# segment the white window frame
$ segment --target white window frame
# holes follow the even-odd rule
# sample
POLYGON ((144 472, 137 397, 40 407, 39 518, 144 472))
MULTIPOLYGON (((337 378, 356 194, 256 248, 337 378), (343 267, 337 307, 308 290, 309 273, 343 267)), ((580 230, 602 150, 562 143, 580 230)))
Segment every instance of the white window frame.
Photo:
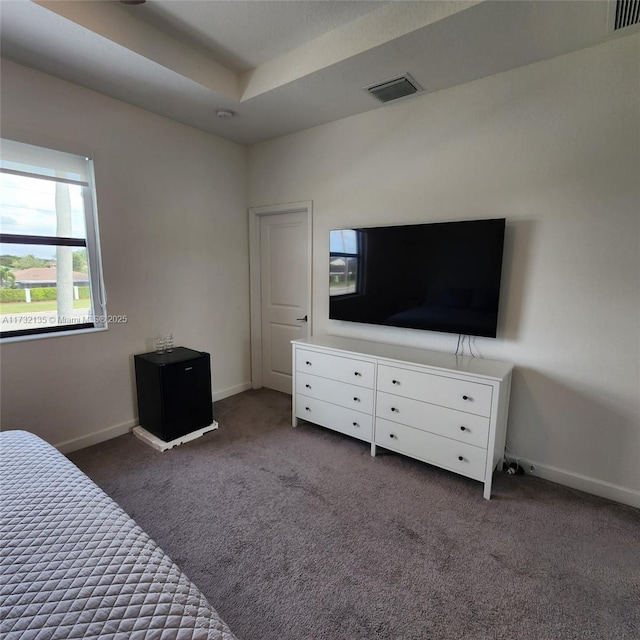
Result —
MULTIPOLYGON (((74 179, 57 177, 36 169, 20 170, 6 166, 3 150, 5 142, 11 145, 25 145, 17 141, 0 139, 0 173, 22 176, 36 179, 78 185, 82 190, 85 224, 85 239, 8 233, 0 233, 0 244, 34 244, 54 247, 59 246, 82 247, 86 249, 92 312, 90 322, 73 324, 60 324, 49 326, 35 326, 29 329, 21 329, 13 331, 5 331, 0 334, 0 343, 73 335, 108 330, 106 303, 106 294, 103 277, 96 198, 94 164, 91 158, 35 145, 26 145, 34 150, 41 150, 44 156, 48 153, 63 154, 86 162, 85 179, 74 179)), ((49 171, 53 171, 56 167, 49 167, 49 171)))

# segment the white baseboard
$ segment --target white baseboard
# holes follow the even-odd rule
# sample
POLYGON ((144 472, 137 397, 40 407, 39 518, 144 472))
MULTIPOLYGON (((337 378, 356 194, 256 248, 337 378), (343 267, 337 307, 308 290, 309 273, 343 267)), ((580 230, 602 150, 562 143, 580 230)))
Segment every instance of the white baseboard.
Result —
POLYGON ((527 473, 544 479, 601 497, 640 509, 640 491, 632 489, 587 476, 531 460, 526 457, 517 457, 510 454, 506 456, 508 460, 513 461, 520 460, 527 473), (530 464, 534 467, 533 471, 528 470, 530 464))
POLYGON ((243 392, 251 389, 251 382, 245 382, 234 386, 213 392, 213 398, 214 402, 243 392))
POLYGON ((125 434, 129 432, 137 425, 137 421, 131 421, 101 430, 88 435, 64 441, 54 445, 61 453, 65 454, 97 444, 125 434))
MULTIPOLYGON (((137 425, 139 421, 135 420, 98 431, 88 435, 64 441, 54 446, 63 454, 70 453, 108 440, 125 434, 129 432, 137 425)), ((245 391, 251 389, 251 382, 247 382, 214 392, 213 397, 214 402, 237 394, 245 391)))

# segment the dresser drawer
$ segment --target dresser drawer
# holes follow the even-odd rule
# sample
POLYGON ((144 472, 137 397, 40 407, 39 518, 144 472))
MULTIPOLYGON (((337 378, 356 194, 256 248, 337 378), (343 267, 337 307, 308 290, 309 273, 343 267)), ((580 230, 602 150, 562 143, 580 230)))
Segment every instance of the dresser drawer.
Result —
POLYGON ((483 448, 487 448, 490 422, 489 418, 455 410, 402 397, 378 391, 376 403, 376 415, 382 418, 396 422, 483 448))
POLYGON ((325 353, 300 349, 296 349, 296 371, 307 373, 368 388, 373 390, 375 366, 373 362, 343 357, 325 353))
POLYGON ((379 365, 377 390, 446 407, 482 416, 489 417, 491 412, 492 389, 490 385, 426 373, 384 365, 379 365))
POLYGON ((306 420, 366 441, 371 443, 373 432, 373 416, 367 414, 313 398, 302 395, 296 393, 296 416, 306 420))
POLYGON ((436 465, 477 480, 483 480, 486 466, 486 450, 464 443, 379 418, 376 418, 375 443, 383 447, 436 465))
POLYGON ((374 394, 373 390, 304 373, 296 373, 296 392, 303 395, 322 400, 365 413, 372 414, 374 394))

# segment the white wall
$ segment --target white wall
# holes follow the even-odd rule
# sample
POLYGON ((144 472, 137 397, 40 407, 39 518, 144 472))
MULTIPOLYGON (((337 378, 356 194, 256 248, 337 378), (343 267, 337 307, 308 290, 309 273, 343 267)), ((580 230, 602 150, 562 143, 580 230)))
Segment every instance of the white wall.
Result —
POLYGON ((246 148, 99 94, 3 60, 1 118, 3 136, 93 156, 95 163, 100 231, 109 314, 126 314, 127 324, 111 324, 107 332, 4 344, 1 351, 2 428, 27 428, 67 451, 133 427, 137 413, 132 355, 153 349, 153 337, 173 332, 177 344, 211 353, 214 398, 249 388, 249 336, 246 148))
POLYGON ((499 336, 496 340, 477 338, 474 347, 484 356, 516 363, 507 443, 512 450, 536 463, 542 475, 640 506, 639 342, 640 334, 640 149, 639 108, 640 36, 631 36, 548 61, 393 105, 252 147, 249 155, 251 207, 313 199, 314 223, 313 323, 315 333, 332 333, 454 352, 457 336, 328 321, 328 232, 330 228, 506 216, 508 220, 499 336))

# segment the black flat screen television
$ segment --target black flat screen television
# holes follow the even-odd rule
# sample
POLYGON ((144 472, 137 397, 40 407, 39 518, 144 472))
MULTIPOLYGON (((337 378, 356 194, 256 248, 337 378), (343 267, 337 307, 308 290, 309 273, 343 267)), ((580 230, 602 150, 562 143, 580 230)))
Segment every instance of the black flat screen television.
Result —
POLYGON ((435 223, 331 230, 330 235, 330 319, 345 321, 490 337, 496 337, 505 225, 505 219, 489 219, 435 223))

